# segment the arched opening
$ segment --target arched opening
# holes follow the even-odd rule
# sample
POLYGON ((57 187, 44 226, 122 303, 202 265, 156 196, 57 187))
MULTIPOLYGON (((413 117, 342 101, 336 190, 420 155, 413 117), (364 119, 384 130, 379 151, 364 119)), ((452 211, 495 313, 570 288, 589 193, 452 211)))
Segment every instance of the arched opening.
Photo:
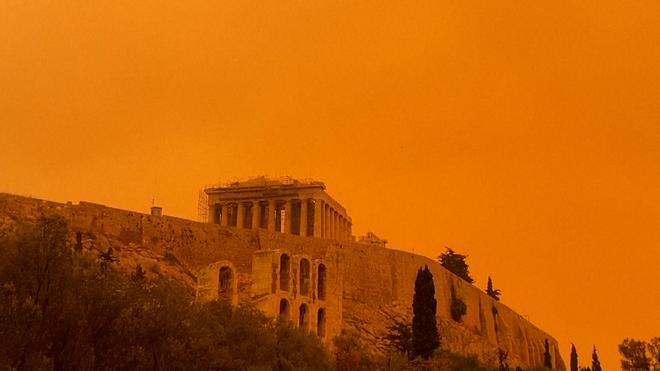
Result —
POLYGON ((299 327, 305 329, 307 329, 309 320, 308 319, 308 309, 306 304, 301 304, 299 308, 299 327))
POLYGON ((280 304, 279 315, 282 319, 289 320, 290 318, 290 307, 289 303, 287 299, 281 299, 280 304))
POLYGON ((326 296, 326 268, 324 264, 320 264, 318 267, 317 289, 317 291, 319 300, 325 300, 326 296))
POLYGON ((231 268, 225 266, 220 269, 219 274, 219 278, 218 295, 219 299, 223 300, 227 300, 231 301, 233 294, 233 272, 231 268))
POLYGON ((325 337, 325 328, 326 318, 325 309, 322 308, 318 310, 317 315, 317 335, 321 338, 325 337))
POLYGON ((284 291, 288 291, 289 289, 290 266, 290 257, 286 254, 282 254, 280 260, 280 290, 284 291))
POLYGON ((305 259, 301 259, 300 264, 300 295, 309 295, 310 287, 310 265, 309 260, 305 259))

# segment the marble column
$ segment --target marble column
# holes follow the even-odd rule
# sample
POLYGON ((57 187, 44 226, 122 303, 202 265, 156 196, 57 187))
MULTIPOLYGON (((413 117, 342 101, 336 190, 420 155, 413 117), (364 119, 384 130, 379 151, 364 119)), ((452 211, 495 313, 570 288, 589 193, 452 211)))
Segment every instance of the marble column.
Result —
POLYGON ((345 237, 345 219, 340 215, 340 238, 343 242, 346 238, 345 237))
POLYGON ((307 219, 308 213, 308 206, 309 200, 305 198, 303 198, 300 202, 300 214, 299 223, 300 221, 299 234, 302 236, 307 236, 307 232, 308 226, 307 222, 308 218, 307 219))
POLYGON ((322 219, 323 201, 319 199, 315 199, 314 202, 314 227, 313 236, 318 238, 322 237, 322 219))
POLYGON ((323 233, 323 237, 325 238, 329 238, 330 214, 330 206, 327 204, 325 204, 324 209, 324 218, 323 233))
POLYGON ((275 219, 276 205, 276 201, 274 200, 268 200, 267 221, 268 225, 267 223, 268 228, 266 228, 270 231, 275 231, 275 219))
POLYGON ((330 212, 330 238, 335 239, 336 239, 336 213, 334 209, 331 209, 330 212))
POLYGON ((224 203, 222 204, 221 205, 221 225, 223 226, 227 226, 228 224, 228 213, 229 205, 228 203, 224 203))
POLYGON ((239 228, 243 228, 244 224, 245 214, 245 206, 242 202, 238 202, 236 208, 237 206, 237 211, 236 227, 239 228))
POLYGON ((215 204, 209 207, 208 222, 210 223, 214 223, 215 225, 216 220, 220 221, 220 215, 217 215, 220 211, 219 207, 215 204))
POLYGON ((290 234, 291 234, 292 214, 292 200, 288 198, 285 202, 284 210, 285 210, 284 226, 283 233, 290 234))
POLYGON ((252 229, 258 229, 260 226, 260 219, 261 215, 260 208, 260 203, 257 199, 257 201, 253 201, 252 206, 252 229))

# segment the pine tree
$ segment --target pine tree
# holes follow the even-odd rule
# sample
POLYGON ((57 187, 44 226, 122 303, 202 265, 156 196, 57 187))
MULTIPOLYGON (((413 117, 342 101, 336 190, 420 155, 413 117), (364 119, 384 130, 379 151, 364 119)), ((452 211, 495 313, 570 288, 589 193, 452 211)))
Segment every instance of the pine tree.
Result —
POLYGON ((570 360, 570 370, 573 371, 578 371, 578 355, 574 344, 573 343, 571 347, 570 360))
POLYGON ((491 277, 489 275, 488 279, 486 293, 493 298, 498 301, 500 300, 499 298, 502 292, 498 289, 493 289, 493 286, 491 277))
POLYGON ((440 345, 439 337, 437 329, 436 316, 437 302, 435 298, 435 291, 433 277, 427 265, 423 269, 419 269, 416 277, 413 301, 413 314, 412 333, 413 356, 420 356, 427 360, 440 345))
POLYGON ((470 276, 468 266, 465 260, 466 260, 467 256, 455 252, 450 248, 446 247, 446 252, 441 254, 438 258, 438 262, 444 267, 448 270, 455 274, 469 283, 473 283, 474 279, 470 276))
POLYGON ((592 371, 602 371, 602 370, 599 359, 596 349, 596 348, 594 345, 592 356, 592 371))
POLYGON ((549 342, 548 339, 545 339, 544 348, 545 346, 544 357, 544 367, 550 369, 552 369, 552 360, 550 352, 549 342))

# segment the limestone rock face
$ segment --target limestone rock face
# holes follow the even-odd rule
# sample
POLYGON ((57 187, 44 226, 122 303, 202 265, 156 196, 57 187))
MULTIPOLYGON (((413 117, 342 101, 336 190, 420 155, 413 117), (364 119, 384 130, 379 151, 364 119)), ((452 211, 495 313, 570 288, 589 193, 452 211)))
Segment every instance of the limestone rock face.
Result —
POLYGON ((181 280, 195 289, 199 300, 221 298, 235 303, 253 303, 272 317, 281 315, 318 334, 327 345, 344 327, 358 330, 366 344, 375 352, 384 352, 381 339, 386 333, 386 327, 394 318, 410 320, 415 278, 418 268, 428 265, 434 277, 442 348, 465 355, 472 354, 490 365, 497 365, 499 349, 508 352, 507 362, 512 367, 530 368, 543 365, 544 340, 548 339, 555 369, 565 370, 555 339, 506 306, 446 270, 436 262, 425 257, 376 245, 298 236, 266 231, 225 227, 165 216, 154 216, 83 202, 79 204, 63 204, 0 193, 0 233, 12 229, 17 222, 35 219, 42 215, 62 215, 69 223, 72 243, 76 232, 82 232, 84 250, 103 251, 112 246, 120 266, 128 271, 140 263, 149 275, 165 275, 181 280), (449 309, 452 291, 467 304, 467 312, 460 322, 452 321, 449 309))

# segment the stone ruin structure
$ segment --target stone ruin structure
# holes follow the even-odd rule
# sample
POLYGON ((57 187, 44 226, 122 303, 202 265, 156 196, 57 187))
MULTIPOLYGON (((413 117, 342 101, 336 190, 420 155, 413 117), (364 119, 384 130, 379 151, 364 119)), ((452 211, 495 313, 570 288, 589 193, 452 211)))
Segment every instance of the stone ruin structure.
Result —
POLYGON ((434 277, 436 292, 438 325, 443 348, 464 355, 474 355, 487 364, 497 366, 500 349, 508 353, 507 363, 512 367, 532 368, 543 365, 544 341, 549 340, 554 369, 565 369, 556 340, 510 308, 445 269, 434 260, 404 251, 386 248, 385 241, 370 233, 356 241, 351 234, 352 221, 343 207, 326 193, 323 183, 314 181, 274 180, 259 178, 222 187, 207 187, 209 213, 207 224, 158 214, 152 215, 117 209, 86 202, 63 204, 0 193, 0 232, 18 221, 34 219, 41 215, 59 214, 68 220, 74 241, 76 232, 82 232, 85 251, 100 251, 112 246, 121 267, 132 271, 139 262, 152 275, 165 275, 181 280, 195 289, 197 300, 221 299, 236 304, 251 303, 273 317, 281 316, 318 335, 331 348, 332 339, 344 329, 356 330, 370 350, 384 353, 383 339, 393 319, 411 321, 415 277, 419 268, 428 265, 434 277), (449 314, 453 294, 467 304, 467 313, 457 322, 449 314))
POLYGON ((209 222, 226 226, 241 228, 262 229, 300 236, 311 236, 345 241, 352 240, 352 220, 347 214, 346 209, 326 193, 324 182, 310 180, 302 181, 287 177, 280 179, 271 179, 261 177, 242 182, 233 182, 223 186, 210 186, 203 191, 208 195, 209 222))

